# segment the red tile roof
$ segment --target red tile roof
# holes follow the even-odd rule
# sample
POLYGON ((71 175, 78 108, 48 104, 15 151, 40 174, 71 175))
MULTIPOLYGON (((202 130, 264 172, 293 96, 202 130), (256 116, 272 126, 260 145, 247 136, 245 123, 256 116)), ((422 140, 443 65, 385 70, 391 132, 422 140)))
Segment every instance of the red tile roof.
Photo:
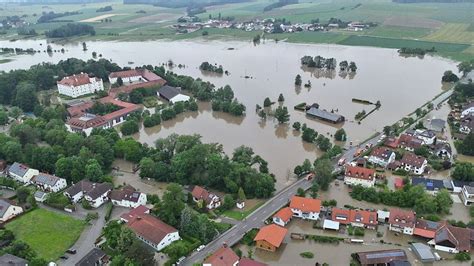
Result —
POLYGON ((373 181, 375 177, 375 170, 366 168, 348 165, 346 165, 345 170, 345 176, 361 179, 373 181))
POLYGON ((471 235, 472 229, 466 228, 456 227, 451 225, 446 222, 444 222, 436 231, 434 239, 436 244, 441 244, 448 241, 454 245, 457 250, 462 251, 470 251, 471 247, 471 235))
POLYGON ((408 165, 414 166, 418 168, 421 167, 426 160, 423 156, 418 156, 412 153, 408 152, 404 154, 400 162, 403 164, 408 165))
POLYGON ((389 137, 384 143, 385 146, 392 148, 394 148, 394 149, 398 147, 399 141, 398 139, 393 137, 389 137))
POLYGON ((317 212, 319 213, 321 209, 321 200, 317 199, 307 198, 297 196, 293 196, 291 199, 290 205, 289 207, 293 209, 297 209, 302 211, 303 212, 317 212))
POLYGON ((137 216, 142 216, 145 214, 149 214, 150 210, 150 209, 143 205, 141 205, 133 209, 126 213, 123 213, 120 217, 127 222, 133 219, 137 216))
POLYGON ((157 218, 149 214, 145 214, 142 216, 136 216, 131 220, 127 224, 128 227, 138 235, 147 240, 158 245, 168 234, 176 232, 178 230, 163 222, 157 218))
POLYGON ((421 146, 423 142, 419 139, 411 135, 406 134, 402 134, 399 139, 399 145, 402 147, 407 147, 415 149, 421 146))
POLYGON ((342 224, 359 223, 361 223, 368 226, 373 225, 377 225, 377 212, 368 211, 362 210, 348 210, 336 208, 332 208, 332 220, 338 222, 342 224))
POLYGON ((260 241, 262 240, 267 242, 273 246, 278 248, 280 246, 284 239, 288 231, 287 229, 282 227, 275 224, 271 224, 262 227, 257 234, 254 239, 254 241, 260 241))
POLYGON ((163 80, 162 78, 147 69, 130 69, 132 70, 127 70, 115 72, 112 72, 109 76, 109 78, 116 78, 120 77, 123 78, 127 78, 136 76, 140 76, 147 80, 148 81, 152 81, 163 80))
POLYGON ((232 266, 238 262, 239 262, 239 258, 237 255, 231 248, 227 247, 222 247, 219 249, 205 260, 203 264, 210 264, 213 266, 232 266))
POLYGON ((401 227, 409 227, 413 228, 415 226, 415 222, 416 218, 414 212, 409 210, 405 210, 394 208, 395 209, 390 209, 389 223, 401 227))
POLYGON ((64 78, 56 83, 67 86, 74 86, 74 87, 91 83, 89 75, 86 73, 82 73, 76 75, 64 77, 64 78))
POLYGON ((293 215, 293 213, 289 207, 286 207, 281 209, 272 217, 277 217, 284 221, 286 223, 290 220, 293 215))
POLYGON ((413 234, 419 236, 430 239, 433 239, 437 230, 440 226, 440 223, 421 219, 417 219, 415 224, 415 228, 413 234))

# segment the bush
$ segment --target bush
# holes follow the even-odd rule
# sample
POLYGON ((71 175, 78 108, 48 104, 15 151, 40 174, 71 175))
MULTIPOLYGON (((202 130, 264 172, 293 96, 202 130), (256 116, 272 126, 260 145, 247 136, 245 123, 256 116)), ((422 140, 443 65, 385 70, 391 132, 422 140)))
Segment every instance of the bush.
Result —
POLYGON ((55 192, 57 193, 52 193, 48 194, 46 201, 45 199, 45 204, 54 208, 60 209, 62 210, 67 206, 71 203, 70 202, 68 198, 62 193, 60 192, 55 192))
POLYGON ((120 129, 123 135, 128 136, 126 135, 131 135, 138 132, 139 130, 139 126, 137 122, 133 120, 127 120, 122 124, 121 129, 120 129))
POLYGON ((82 199, 81 204, 83 208, 87 210, 91 210, 92 208, 91 204, 86 200, 84 199, 82 199))
POLYGON ((87 223, 93 220, 94 220, 98 219, 99 215, 97 212, 93 212, 91 213, 87 213, 85 220, 87 223))
POLYGON ((308 258, 309 259, 314 258, 314 254, 311 252, 307 252, 309 251, 300 253, 300 256, 304 258, 308 258))
POLYGON ((253 229, 251 230, 245 234, 241 240, 241 243, 245 245, 250 246, 254 245, 254 239, 258 232, 258 230, 257 229, 253 229))
POLYGON ((457 253, 454 257, 457 261, 467 261, 471 260, 471 257, 469 253, 467 252, 459 252, 461 253, 457 253))
POLYGON ((110 202, 108 204, 107 202, 106 208, 106 212, 104 217, 105 221, 109 221, 113 210, 114 205, 110 202))

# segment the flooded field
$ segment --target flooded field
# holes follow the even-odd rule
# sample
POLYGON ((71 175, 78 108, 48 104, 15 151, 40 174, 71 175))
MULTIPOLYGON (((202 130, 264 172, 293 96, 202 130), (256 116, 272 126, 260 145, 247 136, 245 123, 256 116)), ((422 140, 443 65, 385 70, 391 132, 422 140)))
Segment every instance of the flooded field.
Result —
MULTIPOLYGON (((55 62, 72 57, 92 59, 92 51, 123 66, 158 65, 171 60, 176 64, 185 64, 185 68, 173 68, 175 72, 201 78, 213 83, 219 87, 229 83, 238 99, 247 106, 246 117, 236 117, 212 111, 209 103, 201 103, 198 112, 181 114, 177 118, 150 129, 143 129, 134 137, 145 143, 152 145, 157 138, 165 137, 172 133, 185 134, 201 134, 205 142, 221 142, 227 154, 240 145, 247 145, 269 162, 269 168, 277 176, 277 189, 284 187, 290 179, 293 168, 307 158, 314 160, 319 152, 313 145, 302 142, 300 135, 290 127, 295 120, 304 123, 321 133, 330 136, 341 126, 347 131, 349 140, 357 144, 385 126, 398 120, 441 92, 443 88, 440 78, 445 70, 456 70, 455 62, 437 57, 427 56, 423 59, 400 57, 396 50, 365 47, 351 47, 332 45, 310 45, 268 42, 256 46, 245 42, 173 42, 152 41, 148 42, 87 42, 88 51, 82 51, 82 44, 52 45, 53 50, 66 49, 65 53, 23 55, 12 57, 13 61, 0 65, 0 71, 26 67, 41 62, 55 62), (356 75, 347 75, 334 71, 312 71, 301 67, 300 60, 303 55, 334 57, 339 62, 343 60, 354 61, 358 67, 356 75), (278 125, 272 118, 262 121, 255 112, 256 104, 262 105, 267 96, 275 102, 281 92, 285 98, 283 105, 288 107, 291 116, 289 125, 278 125), (320 104, 322 109, 333 110, 349 119, 342 125, 336 126, 307 118, 303 113, 293 110, 293 106, 302 102, 320 104), (352 102, 352 98, 360 98, 375 102, 380 99, 382 107, 364 120, 360 125, 353 121, 355 114, 363 110, 368 111, 373 107, 352 102), (204 61, 221 65, 230 75, 211 75, 201 72, 198 67, 204 61), (297 73, 302 76, 303 83, 311 80, 312 88, 295 87, 294 80, 297 73)), ((46 50, 47 41, 28 41, 6 42, 2 41, 0 47, 17 47, 46 50)))

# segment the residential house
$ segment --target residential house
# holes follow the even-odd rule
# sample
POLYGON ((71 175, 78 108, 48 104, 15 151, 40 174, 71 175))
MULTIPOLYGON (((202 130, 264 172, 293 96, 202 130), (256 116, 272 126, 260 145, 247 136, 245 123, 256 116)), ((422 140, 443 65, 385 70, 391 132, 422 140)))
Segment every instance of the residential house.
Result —
POLYGON ((434 131, 430 130, 424 130, 420 132, 417 130, 416 136, 423 141, 423 144, 427 145, 431 145, 435 143, 436 141, 436 134, 434 131))
POLYGON ((390 212, 388 211, 381 210, 377 210, 377 215, 379 224, 380 223, 387 223, 389 222, 390 212))
POLYGON ((135 208, 141 205, 145 205, 147 202, 147 197, 145 193, 138 192, 135 188, 129 185, 127 185, 120 189, 112 190, 109 195, 111 202, 115 205, 123 207, 131 208, 135 208))
POLYGON ((452 154, 452 150, 450 144, 445 142, 439 142, 434 145, 430 146, 431 149, 434 154, 441 158, 451 159, 452 154))
POLYGON ((98 248, 94 248, 84 256, 79 262, 74 265, 77 266, 97 266, 108 265, 109 259, 110 259, 108 255, 100 249, 98 248))
POLYGON ((23 164, 15 162, 9 167, 7 171, 7 175, 17 181, 25 184, 30 182, 30 181, 33 177, 34 176, 39 174, 39 171, 35 169, 30 168, 27 166, 23 164))
POLYGON ((273 216, 273 223, 277 224, 284 227, 291 219, 293 215, 293 213, 290 207, 285 207, 281 209, 273 216))
POLYGON ((385 167, 389 164, 395 161, 395 157, 396 157, 395 153, 391 150, 387 148, 381 147, 378 147, 374 148, 369 157, 368 161, 375 164, 385 167))
POLYGON ((468 185, 464 185, 461 192, 461 200, 462 200, 464 205, 466 206, 470 206, 473 202, 474 204, 474 186, 468 185))
POLYGON ((47 199, 48 193, 47 193, 39 190, 34 193, 34 195, 35 201, 38 202, 42 203, 43 202, 47 199))
POLYGON ((392 231, 403 233, 409 235, 413 235, 414 229, 415 227, 416 217, 414 212, 409 210, 395 209, 390 209, 389 224, 389 230, 392 231))
POLYGON ((461 120, 459 130, 459 132, 466 134, 473 132, 474 124, 474 113, 472 113, 462 119, 461 120))
POLYGON ((461 193, 463 189, 464 186, 469 186, 474 187, 474 182, 463 181, 455 180, 451 180, 451 185, 452 189, 451 189, 453 193, 461 193))
POLYGON ((466 228, 456 227, 444 222, 436 231, 434 239, 427 243, 433 245, 436 250, 452 253, 466 252, 470 252, 471 248, 471 239, 472 229, 466 228))
POLYGON ((412 152, 416 149, 422 146, 423 142, 422 140, 414 136, 406 134, 403 134, 399 136, 398 147, 412 152))
POLYGON ((128 221, 127 226, 133 231, 134 231, 138 238, 156 250, 160 251, 175 241, 180 240, 178 230, 167 224, 163 222, 159 219, 149 214, 145 214, 142 216, 135 216, 132 220, 128 221))
POLYGON ((100 206, 104 203, 108 201, 108 195, 113 188, 112 184, 108 183, 97 183, 91 182, 87 180, 82 180, 77 183, 66 189, 64 193, 73 203, 77 203, 79 201, 84 198, 86 200, 90 203, 92 207, 96 208, 100 206))
POLYGON ((345 170, 344 183, 351 186, 360 185, 364 187, 373 187, 375 184, 375 170, 366 168, 348 165, 346 165, 345 170))
POLYGON ((437 119, 431 119, 430 123, 429 121, 428 129, 433 131, 436 132, 440 133, 444 132, 446 121, 442 119, 437 119))
POLYGON ((361 266, 370 266, 375 265, 379 266, 384 265, 391 265, 390 262, 404 261, 408 261, 405 251, 401 249, 393 249, 391 250, 383 250, 363 252, 359 252, 355 253, 355 257, 361 266))
POLYGON ((322 228, 325 230, 329 229, 332 230, 339 231, 340 227, 340 223, 336 221, 328 219, 324 219, 322 228))
POLYGON ((433 239, 435 236, 435 234, 441 223, 422 219, 416 219, 413 235, 421 237, 428 239, 433 239))
POLYGON ((193 201, 198 202, 202 201, 206 208, 210 210, 213 209, 220 207, 221 203, 220 197, 199 186, 194 186, 193 190, 192 191, 193 201))
POLYGON ((23 208, 19 206, 13 204, 9 201, 5 199, 0 199, 0 222, 5 222, 9 220, 22 213, 23 212, 23 208))
POLYGON ((22 258, 21 258, 7 253, 1 256, 0 257, 0 265, 7 266, 28 266, 28 261, 22 258))
POLYGON ((62 80, 57 82, 57 87, 60 94, 75 98, 83 95, 90 94, 100 91, 104 90, 103 82, 101 78, 91 77, 86 73, 81 73, 81 74, 64 77, 62 80))
POLYGON ((412 172, 415 174, 419 175, 423 174, 428 164, 427 159, 422 156, 418 156, 410 152, 406 152, 403 156, 401 160, 402 168, 407 171, 412 172))
POLYGON ((132 220, 136 217, 142 216, 150 213, 150 209, 143 205, 141 205, 133 209, 126 213, 123 213, 120 217, 120 221, 126 223, 132 220))
POLYGON ((37 188, 46 192, 57 192, 62 190, 67 187, 67 183, 65 179, 56 176, 43 173, 38 173, 40 174, 33 176, 32 180, 31 181, 37 188))
POLYGON ((289 207, 290 207, 293 213, 293 216, 304 219, 314 220, 318 220, 321 209, 321 200, 296 196, 293 196, 291 199, 289 207))
POLYGON ((435 194, 442 189, 447 189, 443 180, 425 178, 423 177, 412 177, 411 182, 413 186, 421 185, 428 193, 433 195, 435 194))
POLYGON ((396 149, 398 147, 399 143, 399 139, 398 139, 394 137, 389 137, 385 140, 384 145, 385 146, 389 148, 396 149))
POLYGON ((189 101, 190 97, 181 93, 181 88, 172 87, 167 85, 166 85, 157 90, 158 96, 172 103, 189 101))
POLYGON ((204 266, 235 266, 239 265, 239 261, 240 259, 238 255, 230 248, 225 245, 226 246, 224 246, 220 248, 210 256, 204 260, 203 265, 204 266))
POLYGON ((464 106, 463 105, 463 109, 461 113, 461 117, 465 117, 470 115, 473 114, 474 114, 474 101, 472 101, 470 102, 464 106))
POLYGON ((332 220, 347 225, 351 225, 355 227, 362 227, 370 229, 376 229, 378 222, 377 216, 377 212, 373 211, 359 210, 348 210, 336 208, 332 208, 332 220))
POLYGON ((256 242, 256 247, 265 250, 275 252, 281 245, 288 231, 286 228, 279 226, 275 224, 272 224, 261 227, 254 239, 256 242))

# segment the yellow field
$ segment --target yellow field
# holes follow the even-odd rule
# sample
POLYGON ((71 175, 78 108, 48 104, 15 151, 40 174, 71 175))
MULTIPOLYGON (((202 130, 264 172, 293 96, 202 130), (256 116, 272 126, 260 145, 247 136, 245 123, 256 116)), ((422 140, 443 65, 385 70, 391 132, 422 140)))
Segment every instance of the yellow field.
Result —
POLYGON ((423 40, 434 41, 448 42, 459 43, 474 44, 474 32, 468 30, 469 24, 452 23, 448 23, 443 26, 438 30, 431 34, 423 38, 423 40))

